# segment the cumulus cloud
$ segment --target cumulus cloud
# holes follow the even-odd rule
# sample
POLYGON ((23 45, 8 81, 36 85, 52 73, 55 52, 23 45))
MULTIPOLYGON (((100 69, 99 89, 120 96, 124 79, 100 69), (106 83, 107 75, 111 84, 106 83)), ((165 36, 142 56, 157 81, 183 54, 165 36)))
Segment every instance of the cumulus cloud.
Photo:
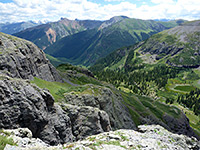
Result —
POLYGON ((150 19, 161 19, 159 18, 175 19, 180 18, 189 20, 200 19, 200 1, 194 0, 151 0, 153 5, 147 5, 148 3, 145 1, 139 0, 142 2, 146 2, 139 6, 132 2, 128 2, 125 0, 103 0, 106 1, 119 1, 118 4, 110 4, 104 5, 86 0, 35 0, 31 1, 25 0, 13 0, 13 3, 0 3, 0 22, 12 22, 32 20, 46 20, 53 21, 57 20, 61 17, 65 17, 71 19, 94 19, 105 20, 110 18, 114 16, 123 15, 133 18, 150 19))
POLYGON ((122 1, 124 0, 103 0, 106 2, 114 2, 119 1, 117 2, 122 1))
POLYGON ((164 4, 162 3, 166 4, 173 3, 175 2, 172 0, 151 0, 152 3, 159 4, 164 4))
MULTIPOLYGON (((176 19, 180 18, 184 19, 191 20, 199 19, 200 17, 200 1, 194 0, 180 0, 176 1, 170 0, 166 1, 158 0, 152 0, 152 2, 156 3, 157 1, 157 5, 151 7, 149 10, 152 11, 156 9, 158 10, 156 14, 154 11, 154 15, 158 18, 161 18, 161 15, 158 14, 162 14, 163 18, 176 19), (192 15, 195 14, 197 15, 192 15)), ((151 17, 154 18, 156 17, 151 17)))

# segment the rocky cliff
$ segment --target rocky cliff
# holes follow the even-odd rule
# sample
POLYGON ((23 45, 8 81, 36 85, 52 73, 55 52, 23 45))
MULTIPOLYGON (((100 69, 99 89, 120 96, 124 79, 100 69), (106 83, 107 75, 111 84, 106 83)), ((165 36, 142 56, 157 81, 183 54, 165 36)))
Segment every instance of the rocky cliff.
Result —
POLYGON ((58 105, 54 105, 54 99, 48 91, 40 89, 36 85, 32 85, 29 81, 24 79, 32 79, 36 77, 43 79, 47 81, 54 81, 63 82, 56 70, 49 62, 46 58, 44 53, 33 44, 32 43, 6 34, 0 33, 0 109, 0 128, 14 128, 25 127, 29 128, 32 132, 34 137, 38 137, 49 144, 54 145, 56 144, 68 142, 73 140, 73 137, 71 129, 71 122, 69 118, 62 109, 58 105))
POLYGON ((90 84, 90 88, 98 89, 98 95, 92 94, 82 94, 66 93, 65 96, 65 102, 61 105, 64 111, 67 113, 71 120, 72 124, 72 128, 74 135, 77 139, 82 139, 89 135, 100 133, 123 128, 124 129, 134 129, 136 130, 137 128, 129 113, 128 109, 122 103, 123 99, 118 95, 113 93, 109 88, 101 87, 102 86, 94 87, 90 84))
POLYGON ((48 91, 41 89, 34 85, 29 83, 31 82, 20 79, 15 78, 11 78, 7 76, 1 75, 0 78, 0 128, 8 129, 12 129, 21 127, 25 127, 30 129, 33 133, 33 137, 37 137, 49 144, 53 145, 61 143, 71 142, 73 139, 71 128, 71 123, 70 119, 59 106, 54 104, 54 99, 48 91))
POLYGON ((25 79, 33 79, 33 77, 37 77, 48 81, 55 81, 62 82, 62 80, 56 70, 50 63, 46 58, 45 55, 42 50, 41 50, 36 46, 30 42, 16 37, 1 33, 0 34, 0 73, 3 73, 8 75, 11 77, 15 77, 25 79))
MULTIPOLYGON (((109 116, 109 121, 103 126, 107 129, 104 131, 109 131, 107 126, 111 126, 113 130, 122 129, 132 129, 137 130, 137 126, 135 124, 136 120, 132 119, 129 108, 135 111, 136 107, 143 107, 146 105, 136 106, 134 105, 130 108, 127 107, 123 97, 118 93, 114 93, 111 89, 99 86, 100 87, 95 87, 91 85, 90 88, 95 90, 98 89, 98 94, 92 93, 94 94, 86 94, 66 93, 65 96, 65 104, 61 104, 62 107, 70 117, 73 121, 71 122, 82 122, 84 116, 81 112, 81 109, 88 109, 87 114, 85 111, 87 117, 94 115, 94 109, 100 111, 100 110, 105 112, 105 116, 109 116), (110 125, 109 123, 110 120, 110 125)), ((194 132, 190 126, 187 118, 183 112, 179 112, 171 107, 171 111, 177 114, 179 114, 177 118, 173 116, 168 113, 164 112, 164 115, 160 114, 161 118, 157 117, 153 112, 149 111, 149 108, 147 106, 146 113, 148 114, 143 115, 144 112, 139 111, 140 116, 136 119, 140 120, 141 124, 158 124, 164 127, 168 130, 174 133, 182 134, 190 136, 196 136, 194 132)), ((89 132, 85 132, 88 130, 81 129, 85 134, 81 137, 85 137, 91 134, 89 132)), ((81 124, 81 126, 89 126, 86 124, 81 124)), ((94 123, 96 121, 89 121, 94 123)), ((77 138, 80 139, 82 138, 77 138)))
MULTIPOLYGON (((76 95, 78 94, 69 93, 65 95, 65 102, 70 104, 80 106, 80 107, 84 106, 88 106, 92 107, 97 108, 106 112, 108 115, 110 119, 111 127, 114 129, 126 128, 127 129, 136 129, 136 127, 134 122, 132 119, 126 106, 122 104, 123 102, 123 100, 121 96, 112 92, 109 88, 107 88, 99 86, 100 87, 94 87, 99 89, 98 94, 96 96, 92 94, 82 94, 76 95)), ((93 86, 90 87, 93 88, 93 86)))
MULTIPOLYGON (((48 81, 57 81, 62 82, 61 78, 56 70, 49 62, 46 58, 43 52, 30 42, 8 35, 1 33, 0 36, 0 97, 1 100, 0 105, 0 128, 12 129, 21 127, 25 127, 31 130, 33 134, 33 136, 41 139, 45 142, 51 145, 56 145, 60 143, 64 143, 84 138, 89 135, 97 134, 103 132, 109 131, 113 128, 129 128, 136 129, 133 121, 123 105, 118 102, 113 102, 117 97, 109 90, 104 89, 104 95, 101 99, 100 96, 97 100, 102 102, 97 105, 77 105, 75 99, 73 105, 67 104, 62 104, 62 108, 58 105, 54 104, 54 99, 48 91, 39 88, 35 85, 31 84, 29 80, 35 77, 48 81)), ((69 100, 73 101, 73 97, 69 100)))
POLYGON ((110 123, 110 120, 108 114, 104 111, 100 110, 100 109, 88 106, 79 107, 79 106, 67 104, 63 104, 62 107, 63 109, 70 118, 72 125, 72 132, 76 139, 74 140, 78 140, 83 139, 88 136, 110 131, 112 130, 110 123))

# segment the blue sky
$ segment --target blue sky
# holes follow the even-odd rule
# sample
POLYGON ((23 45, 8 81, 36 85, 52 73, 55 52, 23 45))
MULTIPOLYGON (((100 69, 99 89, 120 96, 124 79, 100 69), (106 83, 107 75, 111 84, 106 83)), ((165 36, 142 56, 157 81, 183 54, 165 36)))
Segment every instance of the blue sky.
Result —
POLYGON ((13 22, 26 21, 30 20, 37 21, 41 20, 56 21, 63 17, 70 19, 85 19, 106 20, 114 16, 124 15, 131 18, 148 19, 178 19, 195 20, 200 19, 200 0, 0 0, 0 23, 7 22, 13 22))
POLYGON ((111 1, 107 0, 108 1, 100 0, 88 0, 95 3, 98 3, 102 5, 112 4, 113 5, 119 4, 124 1, 136 4, 138 7, 144 4, 145 3, 150 6, 154 4, 150 2, 152 1, 148 0, 109 0, 111 1))
POLYGON ((11 0, 0 0, 0 2, 5 3, 14 2, 11 0))

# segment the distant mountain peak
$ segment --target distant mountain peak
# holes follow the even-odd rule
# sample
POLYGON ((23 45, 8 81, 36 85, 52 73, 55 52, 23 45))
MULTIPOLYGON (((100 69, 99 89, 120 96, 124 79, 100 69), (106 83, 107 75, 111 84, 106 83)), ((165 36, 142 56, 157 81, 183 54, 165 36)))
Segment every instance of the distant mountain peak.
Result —
POLYGON ((100 29, 98 30, 103 29, 111 25, 120 21, 124 19, 125 19, 129 18, 125 16, 115 16, 111 18, 103 23, 99 28, 100 29))
POLYGON ((108 20, 117 19, 126 19, 130 17, 124 16, 115 16, 111 18, 108 20))
POLYGON ((13 34, 19 32, 28 28, 29 28, 42 24, 41 22, 30 21, 24 22, 26 21, 20 21, 22 22, 8 23, 9 22, 5 23, 0 23, 0 32, 2 32, 8 34, 13 34))
POLYGON ((67 18, 61 17, 59 21, 66 20, 71 21, 71 20, 67 18))

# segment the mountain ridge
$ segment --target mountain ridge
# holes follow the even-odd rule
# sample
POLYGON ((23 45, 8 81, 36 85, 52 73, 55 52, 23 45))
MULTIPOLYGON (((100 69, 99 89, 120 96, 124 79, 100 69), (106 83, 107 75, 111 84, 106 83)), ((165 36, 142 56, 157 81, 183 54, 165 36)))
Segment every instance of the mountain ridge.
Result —
POLYGON ((146 39, 152 35, 156 33, 177 25, 177 22, 158 22, 150 20, 145 21, 145 20, 127 18, 123 18, 123 19, 110 25, 105 28, 95 31, 95 29, 91 30, 87 30, 68 37, 66 37, 55 43, 50 47, 49 46, 44 52, 55 57, 58 59, 62 59, 67 61, 73 64, 79 64, 88 66, 95 63, 98 58, 104 57, 111 52, 116 49, 124 46, 128 46, 138 42, 146 39), (72 53, 72 57, 67 54, 72 53), (78 41, 77 38, 82 39, 78 41))
MULTIPOLYGON (((198 56, 198 50, 197 52, 198 47, 199 47, 197 42, 198 40, 198 36, 200 28, 200 21, 194 21, 190 22, 185 23, 168 30, 165 30, 154 35, 153 35, 148 39, 139 43, 129 47, 121 48, 115 51, 108 56, 107 57, 118 54, 124 54, 123 57, 126 54, 124 50, 128 49, 128 53, 133 50, 136 50, 136 53, 139 53, 143 55, 147 55, 149 54, 151 55, 154 62, 159 62, 159 60, 161 60, 166 57, 165 63, 167 61, 168 57, 169 56, 173 57, 174 55, 178 55, 188 46, 192 47, 191 51, 192 50, 194 50, 193 56, 198 56), (196 43, 196 47, 194 46, 196 43)), ((103 61, 107 62, 106 61, 106 56, 104 60, 104 57, 95 64, 103 64, 102 60, 103 61)), ((105 68, 110 65, 114 62, 111 61, 105 68)), ((178 66, 179 65, 172 65, 174 66, 178 66)), ((184 65, 179 66, 184 67, 184 65)), ((185 66, 185 67, 189 67, 190 66, 185 66)), ((195 64, 194 67, 196 67, 195 64)))
POLYGON ((0 32, 2 32, 8 34, 13 34, 19 32, 28 28, 36 26, 42 24, 42 22, 38 22, 38 23, 31 21, 26 21, 28 22, 24 22, 8 23, 0 23, 0 32))
POLYGON ((86 30, 87 29, 91 29, 99 27, 102 22, 103 21, 89 20, 70 20, 66 18, 62 18, 58 21, 54 22, 52 22, 35 27, 28 29, 25 30, 15 34, 14 35, 31 41, 35 43, 36 45, 42 49, 44 49, 63 37, 74 34, 75 33, 86 30))

